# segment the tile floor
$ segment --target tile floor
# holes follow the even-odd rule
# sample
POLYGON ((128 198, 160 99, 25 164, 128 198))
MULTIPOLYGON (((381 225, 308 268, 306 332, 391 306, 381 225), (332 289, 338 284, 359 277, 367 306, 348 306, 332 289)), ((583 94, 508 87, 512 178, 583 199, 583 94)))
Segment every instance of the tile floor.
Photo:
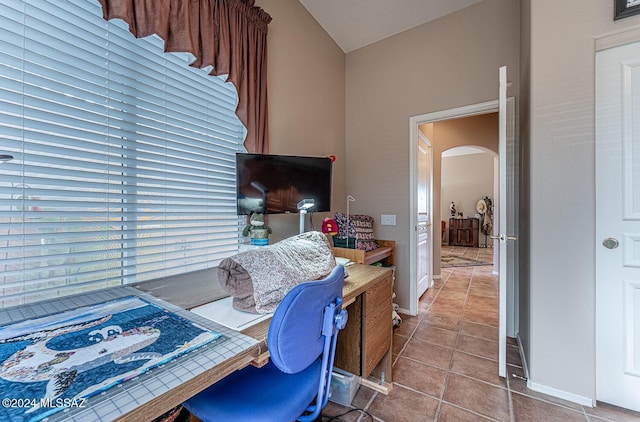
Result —
MULTIPOLYGON (((443 268, 441 280, 437 280, 434 287, 426 292, 420 300, 419 315, 415 317, 403 315, 403 323, 394 330, 393 347, 394 363, 393 388, 389 396, 361 386, 350 408, 329 402, 323 411, 323 421, 336 420, 326 416, 335 416, 353 410, 337 420, 354 422, 359 421, 409 422, 428 421, 525 421, 529 422, 572 421, 640 421, 640 415, 604 404, 592 408, 565 401, 529 390, 526 385, 518 348, 514 339, 509 339, 507 356, 508 366, 508 379, 498 377, 498 328, 498 281, 491 266, 443 268), (371 417, 360 411, 353 408, 364 409, 371 417)), ((481 249, 446 247, 448 253, 460 253, 475 258, 480 254, 492 254, 492 249, 481 249)))

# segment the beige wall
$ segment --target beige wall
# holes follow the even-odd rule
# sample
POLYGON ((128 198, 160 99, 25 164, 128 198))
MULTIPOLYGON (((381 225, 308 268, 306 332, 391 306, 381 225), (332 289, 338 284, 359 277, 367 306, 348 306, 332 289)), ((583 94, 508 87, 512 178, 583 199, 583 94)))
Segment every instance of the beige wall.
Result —
MULTIPOLYGON (((613 1, 485 0, 466 9, 347 54, 345 71, 344 55, 296 0, 257 0, 274 18, 269 35, 269 97, 272 152, 338 156, 334 178, 334 209, 344 211, 346 193, 356 196, 351 210, 376 216, 376 236, 398 241, 396 288, 400 305, 408 308, 409 170, 409 117, 497 99, 497 67, 507 64, 512 83, 508 95, 519 97, 521 195, 520 206, 520 334, 529 362, 530 382, 577 395, 595 398, 595 285, 594 262, 595 251, 594 120, 594 36, 640 25, 640 16, 613 22, 613 1), (381 213, 397 215, 397 226, 379 226, 381 213)), ((271 221, 283 238, 296 232, 297 216, 279 216, 271 221)))
MULTIPOLYGON (((268 89, 270 152, 276 154, 319 156, 333 155, 337 157, 333 167, 333 187, 332 208, 339 211, 345 208, 346 153, 345 146, 345 54, 297 0, 257 0, 256 5, 261 7, 272 16, 273 20, 269 25, 268 44, 268 89)), ((295 215, 269 215, 269 223, 274 231, 271 243, 298 233, 299 216, 295 215)), ((316 214, 313 219, 315 228, 320 229, 322 218, 334 213, 316 214)), ((307 229, 311 228, 307 217, 307 229)))
MULTIPOLYGON (((396 289, 398 303, 405 309, 409 308, 409 214, 409 117, 498 99, 498 66, 508 65, 514 75, 518 75, 519 2, 511 0, 485 0, 458 12, 347 54, 346 69, 347 162, 347 192, 358 200, 352 204, 352 211, 373 215, 376 219, 376 237, 395 240, 397 245, 397 270, 396 289), (397 226, 379 226, 380 214, 397 214, 397 226)), ((517 95, 517 80, 514 80, 509 95, 517 95)), ((434 204, 434 209, 439 211, 439 204, 434 204)))
POLYGON ((600 35, 640 25, 640 16, 613 22, 613 1, 537 0, 528 2, 530 9, 530 96, 528 106, 529 136, 530 200, 530 325, 529 364, 530 382, 589 398, 595 397, 595 250, 600 240, 595 239, 594 92, 594 38, 600 35))
POLYGON ((521 0, 521 19, 520 56, 520 100, 518 104, 518 113, 519 155, 518 159, 519 177, 518 238, 518 282, 515 286, 515 296, 518 301, 518 312, 516 316, 516 324, 519 342, 525 357, 525 366, 529 359, 530 353, 530 209, 530 167, 529 163, 530 151, 530 139, 529 135, 530 125, 530 52, 531 16, 530 12, 531 0, 521 0))
MULTIPOLYGON (((494 199, 494 164, 495 154, 485 153, 472 154, 443 157, 442 161, 441 204, 440 214, 447 226, 444 242, 448 244, 448 227, 450 215, 450 203, 455 202, 457 212, 462 212, 465 218, 476 218, 476 205, 478 200, 486 196, 494 199)), ((493 244, 491 240, 486 238, 479 232, 479 244, 493 244)), ((434 227, 440 227, 437 223, 434 227)))

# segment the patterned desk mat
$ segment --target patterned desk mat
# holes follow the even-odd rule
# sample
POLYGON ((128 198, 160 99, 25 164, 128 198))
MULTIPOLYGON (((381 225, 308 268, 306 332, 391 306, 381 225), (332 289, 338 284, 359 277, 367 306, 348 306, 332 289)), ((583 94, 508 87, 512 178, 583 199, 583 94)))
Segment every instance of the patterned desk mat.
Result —
POLYGON ((0 420, 111 420, 160 395, 246 349, 257 344, 255 340, 228 330, 196 315, 128 287, 112 289, 14 308, 0 310, 0 363, 0 394, 3 405, 0 409, 0 420))

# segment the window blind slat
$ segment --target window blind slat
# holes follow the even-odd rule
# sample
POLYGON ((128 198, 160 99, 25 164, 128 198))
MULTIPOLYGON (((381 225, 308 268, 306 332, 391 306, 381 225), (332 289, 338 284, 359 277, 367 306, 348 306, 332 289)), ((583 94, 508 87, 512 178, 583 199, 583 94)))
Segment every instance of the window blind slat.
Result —
POLYGON ((187 65, 193 59, 187 54, 164 54, 162 41, 154 36, 136 40, 122 21, 104 22, 99 3, 76 0, 57 2, 31 0, 8 2, 0 19, 0 153, 13 154, 15 160, 3 164, 0 173, 0 280, 0 306, 8 306, 110 286, 136 282, 212 267, 225 257, 237 251, 238 222, 235 194, 235 153, 241 151, 245 130, 235 114, 237 95, 232 85, 187 65))

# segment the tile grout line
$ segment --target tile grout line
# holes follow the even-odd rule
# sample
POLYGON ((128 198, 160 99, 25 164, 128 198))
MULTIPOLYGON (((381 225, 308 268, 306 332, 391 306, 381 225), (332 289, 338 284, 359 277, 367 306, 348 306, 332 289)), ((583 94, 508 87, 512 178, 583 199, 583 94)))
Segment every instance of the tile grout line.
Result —
MULTIPOLYGON (((452 349, 452 354, 448 364, 444 383, 440 393, 434 421, 438 421, 441 415, 443 402, 454 407, 471 413, 481 417, 487 420, 494 420, 494 419, 476 412, 470 409, 448 402, 444 398, 444 394, 446 390, 451 373, 455 373, 452 371, 453 365, 453 355, 459 345, 461 330, 461 322, 464 321, 464 313, 467 306, 473 283, 474 275, 476 275, 476 270, 474 267, 469 275, 469 282, 465 294, 465 299, 461 315, 455 330, 456 337, 452 349)), ((397 359, 402 356, 408 344, 415 336, 418 326, 430 313, 431 309, 447 284, 456 271, 454 267, 448 274, 438 289, 430 304, 425 309, 423 313, 420 317, 418 323, 411 332, 407 341, 399 353, 397 359)), ((466 376, 464 377, 472 379, 494 386, 494 384, 472 377, 466 376)), ((469 323, 489 327, 493 326, 475 322, 469 320, 469 323)), ((486 359, 486 357, 460 351, 460 352, 486 359)), ((470 335, 470 337, 479 338, 484 340, 488 340, 483 337, 475 335, 470 335)), ((443 328, 440 328, 447 331, 454 331, 443 328)), ((440 343, 436 345, 443 347, 440 343)), ((426 340, 428 343, 435 344, 430 342, 426 340)), ((429 365, 437 368, 437 366, 429 365)), ((466 276, 468 274, 462 274, 466 276)), ((428 394, 422 393, 428 396, 428 394)), ((510 416, 512 414, 510 410, 510 416)))
MULTIPOLYGON (((442 402, 446 388, 448 380, 452 357, 451 356, 449 363, 444 382, 441 390, 439 400, 438 398, 438 403, 434 417, 434 422, 437 422, 439 418, 441 412, 442 402)), ((442 290, 446 284, 449 280, 454 271, 451 271, 447 277, 447 278, 442 284, 433 300, 428 308, 425 313, 425 317, 439 296, 442 290)), ((456 333, 456 344, 457 342, 457 331, 456 333)), ((453 351, 452 354, 453 357, 453 351)))
MULTIPOLYGON (((463 312, 462 317, 459 322, 456 337, 456 342, 455 342, 452 355, 447 372, 443 389, 442 397, 439 402, 435 421, 437 421, 440 415, 442 404, 443 402, 448 403, 444 399, 444 392, 448 384, 449 378, 451 373, 455 373, 452 370, 453 365, 454 353, 459 350, 457 348, 460 337, 461 331, 460 323, 465 320, 464 318, 464 314, 471 290, 471 288, 476 270, 474 266, 471 274, 463 308, 463 312)), ((455 407, 489 419, 490 420, 494 419, 471 410, 456 404, 455 407)), ((494 384, 480 379, 462 374, 455 374, 487 384, 488 385, 495 386, 494 384)), ((509 397, 509 417, 511 422, 513 422, 513 413, 511 410, 511 405, 510 394, 509 397)), ((508 393, 508 381, 507 383, 506 389, 508 393)), ((463 351, 459 351, 462 353, 467 353, 463 351)), ((477 356, 483 358, 482 356, 477 356)))
MULTIPOLYGON (((437 422, 440 416, 442 408, 442 404, 444 401, 444 396, 452 370, 454 355, 457 348, 460 336, 460 324, 464 317, 464 309, 466 305, 471 283, 471 279, 467 288, 467 292, 465 296, 465 302, 463 306, 463 311, 461 317, 458 321, 456 333, 456 338, 454 343, 445 378, 441 392, 440 399, 436 410, 436 414, 433 421, 437 422)), ((443 285, 438 293, 439 294, 441 290, 447 283, 443 283, 443 285)), ((449 278, 455 270, 450 273, 447 282, 449 278)))
MULTIPOLYGON (((368 413, 368 411, 374 400, 377 396, 379 394, 381 394, 377 391, 374 391, 374 393, 362 410, 363 410, 368 413)), ((366 415, 362 412, 360 412, 360 417, 356 420, 359 422, 363 421, 363 419, 366 415)), ((372 415, 371 415, 372 418, 376 416, 372 415)))
POLYGON ((447 404, 448 405, 456 408, 473 414, 487 420, 488 421, 493 421, 500 422, 500 421, 477 412, 466 408, 456 404, 443 400, 442 401, 442 402, 447 404))
MULTIPOLYGON (((582 406, 578 409, 531 395, 525 392, 521 392, 513 389, 512 383, 513 379, 509 378, 510 374, 508 370, 505 379, 505 388, 508 394, 508 403, 509 421, 515 422, 516 418, 514 404, 514 393, 525 397, 582 414, 587 422, 592 420, 585 406, 582 406)), ((457 374, 457 372, 452 371, 453 361, 453 354, 447 372, 440 399, 438 403, 435 420, 436 422, 441 416, 443 403, 461 410, 467 411, 483 418, 493 419, 461 406, 444 400, 444 395, 452 372, 457 374)), ((460 322, 465 321, 464 314, 474 282, 477 276, 482 276, 482 282, 484 279, 483 272, 473 267, 470 284, 467 290, 462 318, 460 322)), ((453 350, 481 358, 492 360, 486 357, 458 350, 462 328, 459 322, 456 334, 456 339, 453 350)), ((431 307, 447 283, 446 282, 438 289, 438 293, 434 298, 429 307, 427 307, 425 313, 429 313, 431 307)), ((472 376, 466 376, 462 374, 458 374, 478 381, 484 382, 489 385, 496 385, 479 379, 472 376)), ((448 275, 446 281, 449 281, 450 277, 456 274, 455 268, 448 275)), ((471 321, 467 321, 471 323, 490 327, 494 326, 471 321)), ((598 418, 609 421, 609 417, 598 416, 598 418)), ((484 340, 488 340, 481 336, 473 335, 470 337, 476 337, 484 340)), ((517 366, 508 363, 508 366, 517 366)))
POLYGON ((511 388, 510 384, 511 384, 509 376, 509 371, 508 364, 507 362, 506 379, 506 383, 508 395, 508 404, 509 408, 510 420, 511 422, 515 422, 515 414, 513 406, 513 402, 511 388))
MULTIPOLYGON (((515 415, 513 409, 512 397, 511 393, 509 380, 508 375, 508 371, 507 369, 505 376, 505 386, 507 391, 508 403, 508 408, 509 418, 510 422, 515 422, 515 415)), ((473 276, 475 275, 476 269, 475 267, 474 267, 471 281, 470 285, 470 289, 473 282, 473 276)), ((498 335, 498 344, 500 343, 500 339, 498 335)), ((506 357, 505 355, 505 359, 506 361, 506 357)))
MULTIPOLYGON (((418 312, 418 321, 413 329, 410 334, 407 340, 402 348, 398 353, 392 365, 396 364, 402 355, 409 343, 413 338, 420 324, 426 316, 440 294, 441 290, 444 286, 448 280, 451 274, 450 273, 443 282, 441 286, 437 289, 437 292, 431 302, 424 311, 424 315, 420 316, 420 312, 418 312)), ((440 409, 441 404, 441 400, 444 394, 444 386, 443 386, 438 403, 435 416, 434 417, 434 421, 437 421, 438 416, 440 409)), ((372 403, 374 398, 376 397, 378 393, 376 393, 369 402, 372 403)), ((415 391, 407 386, 402 387, 415 391)), ((425 393, 420 392, 418 393, 424 394, 429 395, 425 393)), ((456 335, 456 342, 457 340, 457 333, 456 335)), ((450 361, 449 366, 452 365, 450 361)), ((406 359, 414 360, 410 358, 406 359)), ((367 404, 367 409, 369 406, 367 404)), ((447 375, 448 377, 448 370, 447 375)), ((445 383, 446 385, 446 378, 445 383)))
MULTIPOLYGON (((507 371, 504 385, 497 385, 492 382, 477 378, 475 372, 464 374, 453 370, 455 353, 459 353, 496 362, 487 356, 478 355, 469 352, 458 349, 464 340, 462 335, 496 343, 500 341, 485 337, 489 333, 480 327, 496 328, 486 323, 465 319, 465 312, 469 309, 472 313, 469 317, 476 320, 473 306, 475 302, 471 297, 475 288, 493 288, 488 282, 493 275, 482 268, 474 267, 470 269, 459 268, 442 270, 442 279, 438 280, 439 287, 433 286, 434 294, 420 303, 415 326, 402 336, 407 339, 398 353, 393 363, 394 367, 400 357, 413 361, 418 362, 445 372, 442 386, 437 397, 397 382, 394 383, 403 389, 415 392, 436 401, 436 409, 432 420, 436 422, 450 416, 449 412, 467 412, 484 421, 500 422, 492 417, 467 408, 466 405, 475 406, 473 402, 462 401, 467 405, 456 404, 443 399, 453 374, 491 386, 501 388, 507 391, 508 416, 503 414, 497 416, 505 421, 515 422, 517 418, 515 412, 515 402, 520 403, 520 396, 582 414, 587 422, 594 420, 584 405, 578 408, 571 407, 531 395, 525 391, 518 391, 520 384, 515 378, 510 378, 511 373, 507 371), (418 340, 452 350, 446 369, 424 361, 405 356, 409 341, 418 340), (433 313, 433 309, 438 300, 448 299, 447 292, 459 289, 463 280, 469 280, 461 312, 449 313, 445 308, 443 314, 433 313), (423 339, 416 334, 421 323, 432 325, 426 322, 429 317, 436 317, 434 329, 455 333, 454 341, 447 340, 447 347, 439 342, 431 342, 429 337, 423 339), (458 320, 453 331, 450 323, 446 323, 447 328, 440 323, 445 323, 444 319, 458 320)), ((375 402, 384 396, 375 391, 362 410, 369 411, 375 402)), ((395 414, 390 414, 384 419, 371 413, 374 422, 392 422, 395 414)), ((360 422, 370 421, 369 416, 361 412, 356 420, 360 422)), ((596 416, 604 421, 611 422, 608 416, 596 416)), ((522 368, 519 366, 507 362, 508 368, 522 368)), ((508 343, 508 347, 519 347, 508 343)))

